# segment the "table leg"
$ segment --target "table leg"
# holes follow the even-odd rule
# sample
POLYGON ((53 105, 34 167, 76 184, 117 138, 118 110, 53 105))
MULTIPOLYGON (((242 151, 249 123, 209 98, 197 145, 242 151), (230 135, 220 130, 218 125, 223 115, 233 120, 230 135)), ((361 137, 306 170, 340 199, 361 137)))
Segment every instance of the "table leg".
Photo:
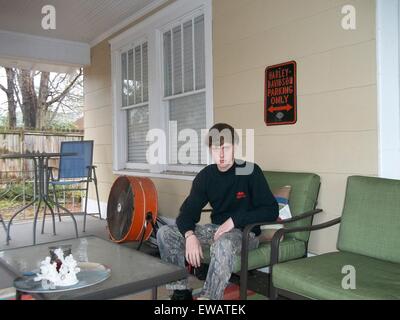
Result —
POLYGON ((13 220, 18 214, 26 209, 30 206, 34 204, 37 200, 37 198, 30 203, 22 208, 16 212, 15 212, 11 218, 8 223, 7 232, 7 245, 9 245, 10 236, 10 232, 11 224, 13 220))
MULTIPOLYGON (((53 226, 53 234, 56 235, 55 222, 55 216, 54 211, 49 202, 46 198, 43 199, 45 203, 45 210, 47 206, 50 210, 52 216, 53 226)), ((42 228, 42 234, 43 232, 43 226, 42 228)), ((44 226, 44 223, 43 224, 44 226)))
POLYGON ((42 222, 42 227, 41 234, 44 234, 45 218, 46 220, 47 211, 46 213, 47 206, 45 206, 44 209, 43 217, 42 222))
POLYGON ((39 194, 38 177, 38 167, 36 158, 31 159, 33 160, 34 166, 34 194, 37 195, 39 194))
POLYGON ((21 291, 17 290, 16 291, 16 300, 22 300, 23 293, 21 291))
POLYGON ((2 217, 1 216, 0 214, 0 220, 2 224, 5 231, 7 231, 7 227, 2 217))
POLYGON ((152 300, 157 300, 157 287, 153 287, 152 290, 152 300))
POLYGON ((54 205, 58 205, 58 208, 63 210, 70 215, 73 220, 74 225, 76 234, 77 239, 79 237, 78 232, 78 230, 76 220, 74 216, 69 210, 62 206, 53 202, 52 200, 48 199, 46 200, 54 205))
MULTIPOLYGON (((45 207, 46 205, 46 188, 45 184, 46 180, 45 173, 45 161, 44 157, 38 157, 38 162, 34 161, 35 167, 36 165, 35 172, 36 174, 36 167, 39 174, 35 175, 35 180, 39 180, 39 203, 36 212, 35 211, 33 230, 33 245, 37 244, 36 243, 36 228, 38 216, 40 208, 42 201, 43 200, 45 207)), ((55 224, 53 223, 53 231, 55 235, 55 224)), ((53 221, 54 223, 54 213, 53 215, 53 221)))
POLYGON ((34 218, 33 231, 33 245, 37 244, 36 243, 36 227, 39 210, 42 202, 42 199, 39 199, 39 203, 36 210, 34 218))

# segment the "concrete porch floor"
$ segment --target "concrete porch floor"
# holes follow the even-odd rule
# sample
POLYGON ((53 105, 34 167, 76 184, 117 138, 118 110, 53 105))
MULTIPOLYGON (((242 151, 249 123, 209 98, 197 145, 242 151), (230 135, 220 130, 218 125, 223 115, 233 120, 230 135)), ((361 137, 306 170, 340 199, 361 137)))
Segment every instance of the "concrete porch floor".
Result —
MULTIPOLYGON (((6 232, 0 225, 0 250, 4 250, 26 246, 29 246, 33 244, 33 223, 31 219, 26 221, 16 222, 12 224, 10 232, 11 239, 9 245, 6 244, 6 232)), ((52 223, 51 218, 46 218, 46 222, 44 234, 41 234, 41 226, 42 220, 38 220, 37 225, 36 243, 44 243, 67 239, 75 237, 75 234, 72 219, 68 217, 62 217, 62 221, 60 222, 57 216, 56 221, 56 235, 54 236, 52 232, 52 223)), ((78 235, 81 236, 92 234, 102 238, 107 239, 106 221, 91 217, 87 217, 86 232, 82 233, 83 223, 83 217, 79 216, 76 217, 78 228, 78 235)), ((0 269, 0 290, 7 288, 12 287, 13 283, 13 277, 6 272, 0 269)))
MULTIPOLYGON (((6 246, 6 233, 0 225, 0 251, 25 246, 29 246, 33 244, 33 225, 32 221, 26 221, 24 222, 16 222, 11 227, 11 237, 10 244, 6 246)), ((57 241, 76 237, 71 217, 63 217, 61 222, 56 219, 56 235, 54 236, 52 232, 52 223, 51 219, 46 218, 46 225, 44 234, 41 234, 41 226, 42 220, 38 220, 36 241, 38 244, 57 241)), ((82 233, 83 225, 83 216, 76 216, 78 228, 78 235, 81 237, 87 235, 94 235, 104 239, 110 241, 107 228, 107 221, 91 216, 87 216, 86 232, 82 233)), ((254 271, 249 274, 249 288, 259 293, 264 294, 267 292, 268 280, 265 272, 254 271)), ((0 269, 0 300, 2 292, 6 294, 16 291, 12 288, 14 278, 4 271, 0 269)), ((126 300, 151 300, 151 289, 143 292, 118 298, 126 300)), ((202 288, 203 282, 195 277, 189 275, 189 286, 192 288, 202 288)), ((170 294, 165 288, 165 286, 158 287, 158 299, 163 300, 168 299, 170 294)), ((142 251, 157 257, 157 251, 144 243, 141 250, 142 251)), ((138 242, 127 242, 120 245, 136 250, 138 242)), ((238 283, 240 278, 232 274, 231 282, 238 283)))
MULTIPOLYGON (((26 221, 24 222, 16 222, 11 227, 11 239, 9 245, 6 244, 6 234, 4 229, 0 225, 0 251, 15 248, 33 245, 33 221, 26 221)), ((52 232, 52 223, 51 218, 46 218, 46 225, 44 234, 41 234, 41 226, 42 220, 38 220, 37 227, 36 243, 44 243, 57 241, 76 237, 73 225, 72 219, 68 217, 62 217, 61 223, 56 217, 56 235, 54 236, 52 232)), ((88 216, 86 226, 86 232, 82 233, 83 225, 83 216, 77 216, 78 236, 94 235, 109 241, 106 220, 100 220, 100 218, 88 216)), ((7 294, 16 290, 12 288, 14 279, 7 272, 0 270, 0 290, 7 294)), ((128 296, 118 298, 118 299, 135 300, 151 300, 151 290, 128 296)), ((158 288, 158 297, 163 300, 168 298, 169 293, 163 286, 158 288)), ((192 287, 199 287, 203 284, 197 278, 190 276, 189 281, 192 287)), ((121 244, 135 250, 139 244, 135 242, 128 242, 121 244)), ((141 250, 154 255, 154 250, 144 244, 141 250)))
MULTIPOLYGON (((56 216, 56 235, 53 235, 52 228, 52 221, 50 217, 46 217, 46 221, 45 225, 44 234, 41 234, 42 219, 38 219, 36 229, 36 244, 62 240, 75 237, 75 231, 71 217, 62 217, 61 223, 56 216)), ((3 250, 25 246, 33 245, 33 224, 32 220, 27 220, 29 221, 16 222, 11 225, 10 235, 11 239, 9 245, 6 244, 6 234, 4 228, 1 227, 0 232, 0 250, 3 250)), ((83 216, 76 216, 78 231, 78 236, 95 235, 104 239, 108 239, 107 223, 106 220, 101 220, 97 217, 87 216, 86 229, 85 233, 82 232, 83 226, 83 216)))

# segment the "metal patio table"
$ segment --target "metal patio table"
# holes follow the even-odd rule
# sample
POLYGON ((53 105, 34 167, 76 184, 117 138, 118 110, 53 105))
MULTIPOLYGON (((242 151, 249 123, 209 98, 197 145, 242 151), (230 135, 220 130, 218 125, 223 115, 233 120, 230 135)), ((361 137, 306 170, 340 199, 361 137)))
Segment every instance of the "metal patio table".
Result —
MULTIPOLYGON (((104 265, 111 269, 111 276, 106 280, 95 285, 75 290, 42 294, 28 293, 37 299, 66 300, 86 300, 112 299, 152 289, 152 298, 157 299, 157 287, 175 281, 188 277, 188 271, 184 268, 164 262, 160 259, 134 249, 129 248, 124 245, 105 240, 95 236, 82 237, 59 241, 0 251, 0 267, 14 276, 19 278, 24 273, 39 269, 40 263, 49 253, 49 247, 68 245, 72 247, 71 253, 76 261, 99 263, 104 265)), ((16 299, 21 299, 22 292, 18 291, 16 299)))
POLYGON ((49 158, 57 158, 63 156, 73 156, 77 153, 57 153, 35 152, 32 153, 27 153, 23 154, 17 153, 2 155, 1 154, 0 159, 32 159, 34 163, 34 184, 36 192, 34 198, 31 202, 14 213, 8 223, 7 232, 7 245, 9 244, 11 223, 15 217, 29 207, 34 205, 34 203, 39 202, 35 212, 33 228, 33 244, 36 245, 36 228, 37 220, 40 208, 43 202, 45 207, 49 208, 52 216, 53 224, 53 234, 56 235, 55 222, 55 217, 53 207, 57 206, 71 216, 73 220, 76 234, 78 238, 78 232, 76 220, 72 213, 64 207, 56 203, 48 197, 47 171, 49 158))

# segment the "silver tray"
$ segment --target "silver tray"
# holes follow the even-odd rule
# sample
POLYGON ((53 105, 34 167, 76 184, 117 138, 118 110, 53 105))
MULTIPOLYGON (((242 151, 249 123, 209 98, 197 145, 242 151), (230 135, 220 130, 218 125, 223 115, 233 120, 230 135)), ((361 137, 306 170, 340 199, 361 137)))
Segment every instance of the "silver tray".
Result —
POLYGON ((14 287, 18 290, 27 293, 52 293, 61 292, 79 289, 91 286, 99 283, 104 281, 109 278, 111 274, 111 270, 107 267, 103 265, 98 263, 84 262, 79 262, 77 266, 82 270, 76 275, 78 279, 78 283, 74 285, 70 286, 62 286, 64 287, 57 286, 53 289, 44 289, 41 284, 41 281, 33 281, 36 276, 36 272, 29 272, 22 276, 15 279, 14 282, 14 287))

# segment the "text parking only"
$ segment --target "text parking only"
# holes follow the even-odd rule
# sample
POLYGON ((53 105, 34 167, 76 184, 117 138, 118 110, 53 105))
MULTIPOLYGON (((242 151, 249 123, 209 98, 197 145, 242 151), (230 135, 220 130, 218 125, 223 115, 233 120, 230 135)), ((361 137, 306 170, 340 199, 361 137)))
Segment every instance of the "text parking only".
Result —
POLYGON ((295 124, 297 120, 297 87, 296 80, 297 82, 296 61, 291 61, 281 64, 267 67, 265 71, 265 122, 267 126, 291 124, 295 124))

